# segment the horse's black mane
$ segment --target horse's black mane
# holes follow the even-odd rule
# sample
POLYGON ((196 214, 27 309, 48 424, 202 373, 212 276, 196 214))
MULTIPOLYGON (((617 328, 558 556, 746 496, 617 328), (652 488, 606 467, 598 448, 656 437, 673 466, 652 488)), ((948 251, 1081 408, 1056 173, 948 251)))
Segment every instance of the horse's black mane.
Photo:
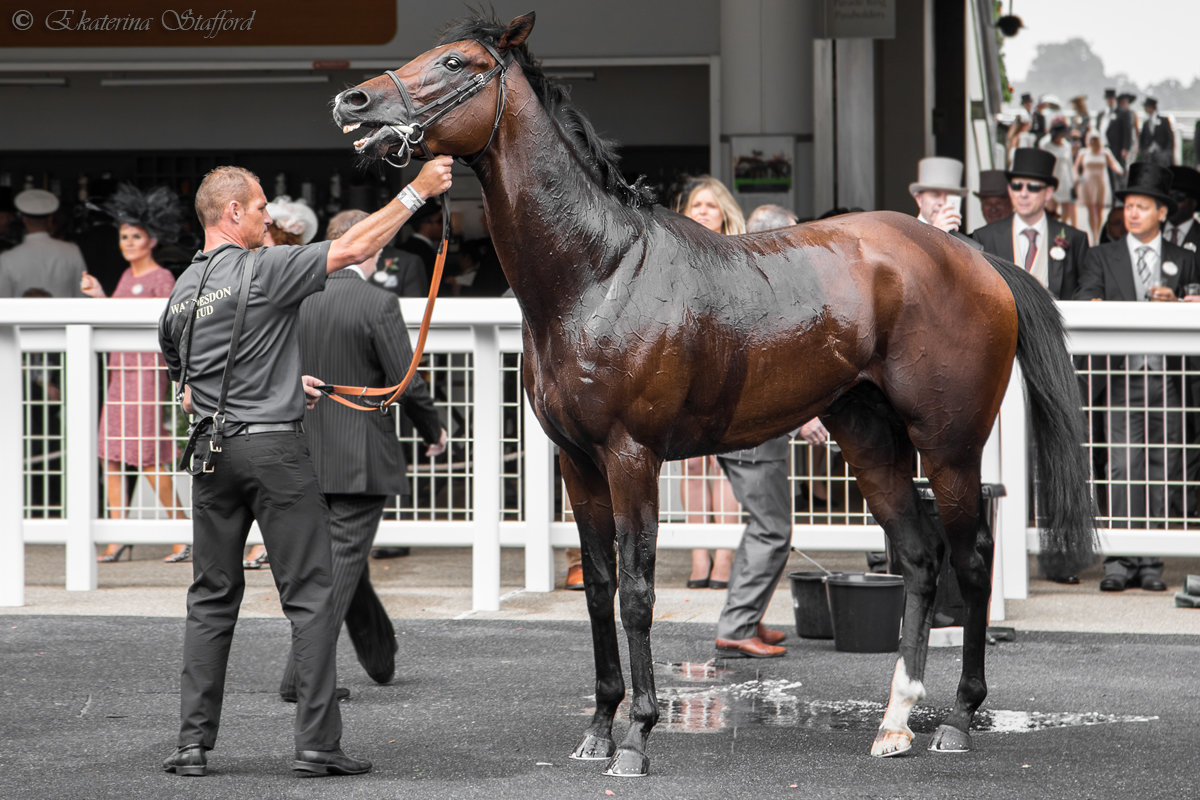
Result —
MULTIPOLYGON (((615 142, 600 136, 585 115, 569 101, 568 89, 550 79, 524 43, 509 51, 531 85, 536 95, 580 162, 605 191, 635 208, 650 206, 655 202, 654 193, 641 175, 632 185, 621 174, 615 142)), ((494 19, 488 19, 483 16, 451 23, 443 30, 439 44, 465 40, 479 40, 497 48, 507 26, 494 19)))

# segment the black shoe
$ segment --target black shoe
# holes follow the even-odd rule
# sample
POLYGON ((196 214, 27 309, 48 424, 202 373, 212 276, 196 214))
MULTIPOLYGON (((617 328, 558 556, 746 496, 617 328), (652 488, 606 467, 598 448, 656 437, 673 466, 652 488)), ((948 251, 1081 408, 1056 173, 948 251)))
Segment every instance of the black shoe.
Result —
POLYGON ((352 758, 344 754, 341 749, 328 751, 306 750, 296 750, 292 767, 295 771, 304 773, 308 776, 344 775, 355 775, 369 772, 372 768, 371 762, 352 758))
POLYGON ((1167 585, 1160 576, 1152 574, 1142 575, 1139 582, 1142 589, 1148 591, 1159 592, 1166 591, 1167 585))
POLYGON ((1050 581, 1061 584, 1070 585, 1076 585, 1080 583, 1080 578, 1076 575, 1064 575, 1062 576, 1047 576, 1050 581))
POLYGON ((1129 583, 1127 579, 1117 575, 1107 575, 1101 581, 1099 585, 1100 590, 1104 592, 1115 592, 1122 591, 1128 587, 1129 583))
POLYGON ((411 554, 411 548, 406 546, 401 547, 379 547, 373 548, 370 552, 370 557, 376 559, 406 557, 411 554))
POLYGON ((181 776, 206 776, 206 750, 202 744, 190 744, 178 747, 174 753, 163 762, 163 769, 167 772, 172 772, 181 776))
MULTIPOLYGON (((295 703, 299 700, 294 689, 288 692, 280 691, 280 697, 283 702, 291 703, 295 703)), ((335 693, 336 700, 341 701, 349 699, 351 695, 350 690, 344 687, 337 687, 335 693)))

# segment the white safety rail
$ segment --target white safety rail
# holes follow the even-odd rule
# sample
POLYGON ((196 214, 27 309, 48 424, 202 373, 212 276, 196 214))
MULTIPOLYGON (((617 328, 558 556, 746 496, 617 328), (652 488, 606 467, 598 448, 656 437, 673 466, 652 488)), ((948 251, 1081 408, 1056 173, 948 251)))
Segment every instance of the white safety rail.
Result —
MULTIPOLYGON (((98 424, 115 352, 157 352, 157 322, 162 300, 0 300, 0 448, 23 455, 0 475, 0 606, 24 603, 24 543, 66 544, 66 589, 88 590, 96 588, 96 546, 104 543, 165 544, 191 541, 188 475, 176 472, 168 491, 156 492, 158 476, 117 464, 116 471, 98 458, 98 424), (111 482, 135 489, 126 505, 113 509, 111 482)), ((553 547, 577 546, 577 537, 551 446, 520 391, 520 312, 511 299, 447 299, 437 303, 422 369, 451 438, 447 454, 430 461, 410 426, 397 419, 398 434, 409 448, 411 495, 396 498, 385 514, 376 542, 383 545, 472 546, 473 606, 484 611, 500 607, 500 547, 524 547, 526 590, 543 592, 554 586, 553 547)), ((880 550, 883 534, 866 509, 836 446, 812 448, 799 441, 793 445, 794 545, 805 550, 880 550)), ((1008 496, 998 502, 996 580, 992 617, 1003 617, 1003 600, 1027 596, 1027 556, 1038 549, 1028 483, 1025 411, 1019 383, 1014 381, 985 455, 984 481, 1005 484, 1008 496)), ((1200 356, 1200 305, 1062 303, 1075 354, 1155 353, 1200 356)), ((705 516, 678 463, 665 465, 660 483, 662 508, 658 547, 737 547, 743 524, 732 514, 705 516)), ((1153 508, 1144 519, 1100 517, 1102 545, 1112 554, 1200 555, 1200 518, 1192 519, 1187 500, 1155 516, 1153 508)), ((1168 496, 1188 497, 1187 464, 1199 464, 1185 426, 1184 441, 1175 447, 1181 472, 1167 476, 1168 496)), ((168 394, 159 399, 164 441, 179 443, 185 426, 168 394)), ((1185 385, 1200 374, 1187 359, 1167 360, 1167 373, 1185 385)), ((1091 359, 1081 373, 1092 385, 1108 379, 1109 359, 1091 359)), ((1132 483, 1110 484, 1100 472, 1101 495, 1140 490, 1132 483)), ((421 318, 423 301, 405 299, 401 305, 410 323, 421 318)), ((1083 407, 1091 420, 1104 420, 1110 409, 1093 401, 1083 407)), ((1182 407, 1141 410, 1146 414, 1186 416, 1182 407)), ((700 478, 715 489, 718 475, 700 478)), ((1101 441, 1089 444, 1090 452, 1104 451, 1101 441)))

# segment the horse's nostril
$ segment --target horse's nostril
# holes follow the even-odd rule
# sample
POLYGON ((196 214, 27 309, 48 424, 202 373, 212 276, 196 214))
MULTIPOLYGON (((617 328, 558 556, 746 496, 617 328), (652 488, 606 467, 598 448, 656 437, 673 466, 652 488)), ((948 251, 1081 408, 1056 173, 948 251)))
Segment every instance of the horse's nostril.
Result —
POLYGON ((370 103, 370 98, 364 91, 357 89, 353 89, 342 94, 341 102, 360 109, 366 106, 370 103))

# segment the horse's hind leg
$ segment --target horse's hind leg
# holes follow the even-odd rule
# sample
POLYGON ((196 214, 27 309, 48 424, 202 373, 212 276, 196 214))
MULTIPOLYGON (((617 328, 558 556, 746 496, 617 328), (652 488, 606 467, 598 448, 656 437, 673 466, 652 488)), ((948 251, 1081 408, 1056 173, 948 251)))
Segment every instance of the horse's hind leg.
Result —
POLYGON ((923 682, 937 576, 944 550, 942 538, 934 520, 921 510, 913 483, 913 444, 894 409, 874 384, 861 384, 836 402, 820 417, 840 446, 873 515, 883 528, 899 558, 905 580, 905 605, 900 652, 893 673, 888 706, 871 750, 872 756, 887 757, 910 751, 914 735, 907 723, 913 706, 925 696, 923 682))
POLYGON ((616 752, 611 730, 615 713, 625 694, 614 613, 614 599, 616 588, 616 571, 612 506, 607 484, 595 466, 580 457, 573 460, 564 448, 560 453, 560 464, 580 536, 586 600, 592 631, 596 680, 595 687, 596 705, 593 718, 582 740, 572 753, 570 758, 584 760, 607 760, 616 752))
POLYGON ((931 483, 937 497, 950 548, 950 556, 965 604, 962 669, 954 707, 935 732, 928 749, 941 752, 962 752, 970 749, 969 727, 977 710, 986 697, 985 654, 993 556, 993 536, 983 509, 978 464, 944 468, 927 461, 931 483))

